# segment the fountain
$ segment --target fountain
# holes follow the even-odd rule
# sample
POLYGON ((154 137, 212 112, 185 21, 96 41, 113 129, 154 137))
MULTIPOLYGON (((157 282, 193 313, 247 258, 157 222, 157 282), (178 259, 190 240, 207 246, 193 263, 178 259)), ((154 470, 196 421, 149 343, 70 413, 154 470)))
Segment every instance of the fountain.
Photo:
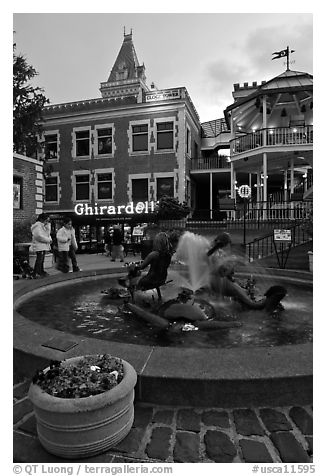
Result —
MULTIPOLYGON (((203 237, 186 231, 181 238, 175 257, 178 262, 171 266, 167 281, 172 281, 162 288, 163 303, 157 303, 155 292, 147 291, 148 300, 142 305, 130 303, 126 304, 124 297, 112 299, 108 296, 101 294, 100 290, 107 286, 116 287, 120 274, 103 270, 95 272, 83 271, 77 275, 53 276, 43 281, 41 289, 37 282, 31 281, 17 297, 15 318, 20 324, 16 331, 19 335, 25 325, 36 326, 37 331, 29 334, 48 340, 47 328, 52 327, 51 333, 69 336, 69 340, 78 342, 78 346, 69 351, 69 356, 80 355, 85 342, 89 340, 95 349, 114 349, 115 354, 127 359, 135 366, 143 382, 141 400, 165 403, 178 403, 183 394, 183 403, 195 404, 201 394, 200 404, 223 406, 233 402, 253 402, 257 399, 267 405, 269 397, 282 404, 289 395, 277 397, 280 386, 288 389, 291 394, 306 400, 310 399, 311 381, 312 302, 311 282, 289 273, 268 274, 261 270, 257 284, 257 292, 262 295, 268 285, 285 283, 289 293, 283 301, 284 309, 279 320, 272 318, 262 311, 233 312, 233 304, 229 299, 213 302, 198 292, 207 286, 209 277, 206 254, 210 242, 203 237), (173 397, 154 388, 151 379, 153 374, 169 388, 169 376, 180 379, 180 390, 186 378, 191 380, 195 394, 187 395, 172 390, 173 397), (201 382, 202 375, 210 376, 215 395, 202 396, 201 382), (272 378, 270 385, 272 390, 269 396, 259 388, 259 381, 266 381, 267 375, 272 378), (250 380, 252 389, 248 394, 247 383, 242 389, 235 383, 244 378, 250 380), (216 397, 216 383, 224 381, 223 388, 218 385, 220 398, 216 397), (299 395, 298 390, 304 384, 306 389, 299 395), (235 386, 234 391, 229 389, 232 381, 235 386), (288 366, 284 366, 284 360, 288 361, 288 366), (138 362, 139 355, 144 356, 138 362), (213 362, 222 363, 217 366, 213 362)), ((42 343, 32 349, 40 355, 50 355, 42 343)), ((25 360, 26 352, 22 350, 25 360)))

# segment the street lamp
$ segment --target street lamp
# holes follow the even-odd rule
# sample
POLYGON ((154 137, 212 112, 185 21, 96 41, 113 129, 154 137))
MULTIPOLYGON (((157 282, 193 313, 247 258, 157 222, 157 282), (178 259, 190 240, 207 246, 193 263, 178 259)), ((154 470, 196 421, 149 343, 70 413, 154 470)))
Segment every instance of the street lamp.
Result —
POLYGON ((250 198, 251 194, 251 187, 248 185, 241 185, 238 189, 238 193, 240 197, 244 200, 244 219, 243 238, 243 244, 245 247, 246 243, 246 220, 247 204, 247 200, 250 198))

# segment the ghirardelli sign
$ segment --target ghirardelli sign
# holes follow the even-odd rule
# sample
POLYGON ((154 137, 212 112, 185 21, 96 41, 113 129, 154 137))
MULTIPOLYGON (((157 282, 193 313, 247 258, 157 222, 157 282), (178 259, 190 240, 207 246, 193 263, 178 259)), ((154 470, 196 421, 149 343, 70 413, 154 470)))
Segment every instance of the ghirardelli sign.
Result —
POLYGON ((146 102, 159 101, 180 98, 180 91, 179 89, 176 89, 172 90, 168 90, 156 91, 152 93, 146 93, 146 102))
POLYGON ((128 215, 133 214, 150 213, 155 211, 155 201, 146 202, 136 202, 138 203, 130 202, 125 205, 120 205, 116 206, 112 205, 103 205, 105 204, 98 205, 96 202, 94 206, 84 203, 77 203, 74 208, 75 215, 115 215, 126 214, 128 215))

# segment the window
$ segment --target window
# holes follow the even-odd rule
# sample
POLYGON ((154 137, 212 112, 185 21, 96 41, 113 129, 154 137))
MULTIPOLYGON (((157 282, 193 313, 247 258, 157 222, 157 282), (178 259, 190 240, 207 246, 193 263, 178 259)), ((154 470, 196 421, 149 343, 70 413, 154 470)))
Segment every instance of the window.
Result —
POLYGON ((13 179, 13 209, 22 209, 22 195, 23 181, 22 177, 18 177, 14 176, 13 179))
POLYGON ((57 134, 46 134, 45 137, 45 159, 48 160, 56 160, 58 157, 58 147, 57 134))
POLYGON ((190 152, 191 145, 190 141, 191 139, 190 132, 190 131, 187 127, 186 136, 186 152, 189 156, 190 152))
POLYGON ((99 155, 108 154, 112 154, 112 128, 104 128, 100 129, 97 129, 98 143, 98 153, 99 155))
POLYGON ((146 178, 142 179, 132 179, 132 201, 135 202, 141 202, 148 201, 148 180, 149 179, 146 178))
POLYGON ((90 152, 90 131, 88 130, 84 130, 82 131, 75 131, 76 143, 76 157, 81 156, 88 156, 90 152))
POLYGON ((173 122, 163 122, 161 123, 157 123, 157 149, 173 149, 174 147, 173 134, 174 130, 174 126, 173 122))
POLYGON ((200 158, 198 156, 198 146, 197 142, 194 142, 194 158, 196 159, 200 158))
POLYGON ((45 201, 48 202, 57 202, 58 200, 58 179, 57 175, 52 177, 46 177, 45 180, 45 201))
POLYGON ((132 126, 132 150, 133 152, 138 151, 148 151, 148 125, 146 124, 139 124, 141 125, 136 125, 132 126))
POLYGON ((77 174, 79 175, 75 175, 76 191, 76 201, 85 200, 89 200, 89 189, 90 191, 89 182, 89 174, 85 174, 81 175, 77 174))
POLYGON ((101 200, 108 199, 112 199, 112 173, 102 173, 97 175, 97 199, 101 200))
POLYGON ((156 184, 157 186, 157 200, 159 200, 164 195, 172 197, 174 196, 174 181, 173 177, 166 177, 164 178, 157 178, 156 184))

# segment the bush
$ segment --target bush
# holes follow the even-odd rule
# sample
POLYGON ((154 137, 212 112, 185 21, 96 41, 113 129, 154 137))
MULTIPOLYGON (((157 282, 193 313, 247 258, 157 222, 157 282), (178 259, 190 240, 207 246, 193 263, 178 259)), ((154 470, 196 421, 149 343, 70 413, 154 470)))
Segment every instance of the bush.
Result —
POLYGON ((179 219, 184 218, 190 213, 190 209, 186 202, 180 203, 177 199, 173 197, 163 196, 159 201, 156 208, 157 218, 160 219, 179 219))

